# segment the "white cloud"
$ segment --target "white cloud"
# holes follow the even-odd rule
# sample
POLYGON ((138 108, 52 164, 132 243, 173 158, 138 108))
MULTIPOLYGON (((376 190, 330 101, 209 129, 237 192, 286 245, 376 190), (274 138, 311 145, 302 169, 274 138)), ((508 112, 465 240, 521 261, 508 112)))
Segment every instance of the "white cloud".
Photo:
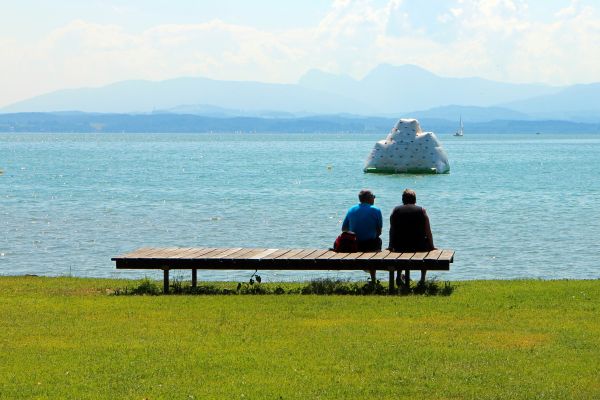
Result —
POLYGON ((69 87, 96 86, 127 79, 161 80, 181 76, 203 76, 219 79, 294 82, 309 68, 318 68, 359 78, 380 63, 417 64, 444 76, 475 76, 515 82, 541 82, 557 84, 600 81, 600 16, 596 7, 584 6, 576 1, 555 10, 545 20, 530 14, 528 2, 523 0, 441 0, 433 6, 413 0, 391 0, 386 2, 365 0, 335 0, 327 13, 311 27, 272 31, 216 19, 198 24, 162 24, 143 31, 129 32, 122 26, 75 20, 47 34, 45 38, 29 44, 5 37, 0 39, 0 62, 3 66, 1 105, 47 91, 69 87))
POLYGON ((556 18, 561 18, 574 16, 577 12, 578 3, 576 0, 571 2, 571 4, 567 7, 561 9, 555 13, 556 18))
POLYGON ((507 70, 512 75, 524 74, 529 77, 537 76, 540 81, 564 84, 576 82, 583 82, 600 81, 600 50, 597 45, 600 41, 600 17, 592 8, 584 7, 573 12, 565 13, 559 13, 560 17, 551 23, 536 25, 524 33, 515 50, 515 58, 522 61, 518 64, 514 62, 508 65, 507 70))
POLYGON ((517 3, 495 0, 480 2, 481 7, 471 8, 463 26, 466 35, 479 37, 488 50, 485 57, 497 66, 494 69, 490 68, 475 74, 497 79, 518 82, 540 82, 556 84, 566 84, 580 82, 600 81, 598 62, 600 49, 592 43, 600 43, 600 32, 598 28, 600 17, 594 9, 588 7, 574 8, 567 12, 556 12, 556 18, 542 21, 536 20, 529 15, 527 4, 523 2, 517 3))
POLYGON ((450 12, 454 17, 459 17, 463 14, 464 10, 461 8, 452 8, 451 7, 450 12))

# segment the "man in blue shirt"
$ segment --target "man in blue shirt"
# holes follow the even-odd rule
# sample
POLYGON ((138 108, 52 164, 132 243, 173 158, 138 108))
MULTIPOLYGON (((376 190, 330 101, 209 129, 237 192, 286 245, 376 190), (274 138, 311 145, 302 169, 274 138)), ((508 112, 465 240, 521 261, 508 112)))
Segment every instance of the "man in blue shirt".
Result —
POLYGON ((342 225, 342 231, 351 231, 355 233, 357 237, 359 251, 380 251, 382 242, 380 238, 382 231, 382 214, 379 208, 374 206, 375 196, 370 190, 364 189, 360 191, 358 196, 360 203, 350 208, 346 215, 342 225))
POLYGON ((370 190, 365 189, 360 191, 358 196, 360 203, 350 208, 346 215, 342 225, 342 231, 351 231, 355 233, 357 237, 358 251, 380 251, 382 244, 380 237, 382 230, 382 214, 379 208, 374 206, 375 196, 370 190))
MULTIPOLYGON (((370 190, 364 189, 360 191, 358 196, 360 203, 350 208, 346 215, 342 225, 342 231, 351 231, 356 234, 358 251, 365 252, 380 251, 382 246, 382 241, 380 237, 382 230, 382 214, 380 209, 374 206, 375 196, 370 190)), ((372 282, 376 282, 376 271, 371 269, 370 273, 372 282)))

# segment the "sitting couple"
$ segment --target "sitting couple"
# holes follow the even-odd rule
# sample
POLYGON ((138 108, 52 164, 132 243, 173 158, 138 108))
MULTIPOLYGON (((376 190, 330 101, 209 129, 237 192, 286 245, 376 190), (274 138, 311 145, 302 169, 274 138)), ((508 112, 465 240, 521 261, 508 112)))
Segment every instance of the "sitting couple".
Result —
MULTIPOLYGON (((428 251, 435 249, 428 216, 425 209, 416 205, 416 193, 410 189, 405 189, 401 198, 403 205, 395 207, 390 217, 389 243, 388 250, 395 252, 405 252, 428 251)), ((382 247, 382 241, 380 237, 382 232, 382 214, 380 209, 374 206, 375 196, 370 190, 360 190, 358 197, 360 203, 348 210, 342 225, 342 231, 351 231, 356 234, 358 247, 358 251, 367 252, 380 251, 382 247)), ((421 282, 425 281, 426 270, 421 270, 421 282)), ((375 271, 370 271, 372 281, 375 282, 375 271)))

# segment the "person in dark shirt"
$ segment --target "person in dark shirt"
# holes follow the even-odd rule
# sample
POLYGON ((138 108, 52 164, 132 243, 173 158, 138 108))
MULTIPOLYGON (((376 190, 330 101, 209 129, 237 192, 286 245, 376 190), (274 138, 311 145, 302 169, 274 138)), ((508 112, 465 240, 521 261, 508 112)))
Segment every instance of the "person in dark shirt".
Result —
MULTIPOLYGON (((407 189, 403 191, 402 199, 403 205, 395 207, 390 217, 389 243, 388 250, 395 252, 412 252, 429 251, 435 249, 428 216, 425 209, 416 205, 416 194, 412 189, 407 189)), ((421 276, 420 283, 425 283, 426 270, 421 270, 421 276)))

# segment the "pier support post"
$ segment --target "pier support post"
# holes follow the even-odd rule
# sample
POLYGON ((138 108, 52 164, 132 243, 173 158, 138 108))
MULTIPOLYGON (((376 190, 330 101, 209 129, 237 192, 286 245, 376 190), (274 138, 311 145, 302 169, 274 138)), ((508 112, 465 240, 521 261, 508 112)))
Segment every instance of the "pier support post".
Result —
POLYGON ((196 288, 197 286, 197 269, 192 269, 192 283, 191 281, 192 288, 196 288))
POLYGON ((407 294, 410 290, 410 269, 406 269, 408 270, 405 270, 405 275, 404 290, 407 294))
POLYGON ((395 290, 394 284, 395 278, 394 276, 395 272, 392 268, 389 272, 389 294, 394 294, 395 290))
POLYGON ((169 292, 169 269, 164 269, 163 272, 164 276, 163 277, 163 292, 166 294, 170 293, 169 292))

